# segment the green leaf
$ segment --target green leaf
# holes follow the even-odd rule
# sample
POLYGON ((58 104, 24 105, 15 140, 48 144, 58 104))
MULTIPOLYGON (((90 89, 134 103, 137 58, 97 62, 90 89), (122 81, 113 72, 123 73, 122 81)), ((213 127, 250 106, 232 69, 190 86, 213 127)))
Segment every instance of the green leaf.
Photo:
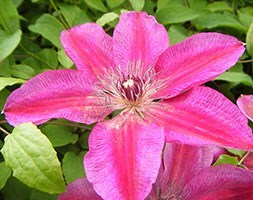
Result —
POLYGON ((78 155, 72 152, 67 152, 64 156, 62 163, 63 167, 63 173, 66 180, 67 184, 78 178, 84 177, 85 176, 84 171, 83 160, 85 153, 86 152, 82 152, 78 155))
POLYGON ((1 162, 0 165, 0 190, 4 187, 7 181, 11 175, 11 169, 5 165, 5 162, 1 162))
POLYGON ((18 64, 20 65, 14 65, 10 66, 10 68, 12 76, 23 79, 27 80, 33 78, 31 77, 35 76, 35 72, 33 68, 29 66, 22 64, 18 64))
POLYGON ((174 25, 170 26, 170 27, 168 32, 170 40, 170 45, 172 45, 178 43, 182 41, 186 38, 187 38, 187 32, 184 28, 183 26, 179 25, 174 25))
POLYGON ((64 50, 60 50, 57 52, 58 56, 58 60, 63 67, 69 69, 75 64, 71 61, 71 60, 66 54, 64 50))
POLYGON ((46 63, 40 62, 40 67, 46 69, 48 69, 50 65, 51 70, 52 69, 56 69, 58 66, 58 60, 56 51, 54 49, 50 49, 44 48, 44 49, 37 53, 38 57, 44 61, 46 63), (48 65, 44 64, 47 63, 48 65))
POLYGON ((96 10, 103 11, 101 12, 106 12, 107 10, 102 1, 103 0, 84 0, 86 4, 90 7, 95 9, 96 10))
POLYGON ((233 15, 223 14, 217 13, 203 12, 198 18, 194 20, 194 23, 197 29, 200 30, 207 29, 211 29, 219 27, 226 27, 238 30, 246 33, 247 29, 242 25, 239 22, 233 15))
POLYGON ((195 10, 199 11, 203 10, 206 6, 207 4, 207 0, 188 0, 190 7, 191 8, 195 10))
POLYGON ((59 195, 53 195, 39 191, 34 189, 31 194, 31 196, 29 200, 57 200, 57 196, 59 195))
POLYGON ((242 24, 248 28, 250 27, 250 26, 253 21, 253 8, 251 7, 244 7, 246 8, 241 8, 241 9, 237 11, 239 19, 239 20, 242 24))
POLYGON ((249 75, 242 72, 233 72, 227 71, 229 72, 226 72, 222 74, 213 80, 220 80, 230 82, 239 83, 237 84, 241 83, 244 84, 248 86, 253 86, 252 78, 249 75))
POLYGON ((117 19, 118 19, 119 15, 113 12, 108 12, 110 13, 107 13, 103 15, 98 19, 97 19, 96 23, 100 25, 101 26, 103 26, 108 23, 117 19))
POLYGON ((208 10, 212 12, 222 11, 226 11, 233 12, 233 10, 226 2, 222 1, 217 1, 219 2, 214 2, 210 4, 208 4, 207 9, 208 10))
POLYGON ((0 77, 0 90, 1 90, 7 86, 10 86, 16 84, 21 84, 25 82, 25 80, 15 78, 7 77, 0 77))
POLYGON ((32 190, 32 189, 25 185, 21 182, 19 181, 14 177, 10 177, 5 186, 1 191, 2 196, 3 194, 4 200, 28 200, 30 197, 32 190))
POLYGON ((213 166, 217 166, 223 164, 228 164, 237 165, 238 163, 239 162, 237 157, 230 156, 225 154, 221 154, 223 155, 219 156, 218 160, 213 164, 213 166))
POLYGON ((243 150, 231 149, 227 149, 227 151, 235 155, 242 157, 244 155, 245 151, 243 150))
POLYGON ((145 2, 145 0, 129 0, 134 10, 138 11, 139 13, 141 11, 144 6, 145 2))
MULTIPOLYGON (((6 89, 4 89, 0 91, 0 98, 1 96, 0 101, 0 110, 2 110, 6 102, 7 97, 10 95, 10 91, 6 89)), ((0 139, 0 149, 1 147, 1 142, 2 142, 0 139)))
POLYGON ((42 126, 42 131, 47 137, 50 141, 52 143, 53 147, 57 147, 64 146, 68 144, 72 144, 76 143, 78 139, 78 135, 72 133, 72 128, 70 127, 66 127, 58 125, 50 124, 43 127, 42 126))
POLYGON ((198 17, 199 15, 197 12, 189 8, 182 6, 178 5, 176 6, 172 6, 168 7, 158 10, 158 11, 155 15, 158 21, 163 24, 168 24, 183 23, 194 19, 198 17))
POLYGON ((157 11, 164 8, 172 6, 176 6, 181 5, 179 6, 184 6, 185 2, 184 0, 158 0, 157 3, 157 11))
POLYGON ((121 5, 125 0, 106 0, 107 3, 110 8, 112 8, 112 9, 117 7, 121 5))
POLYGON ((90 21, 86 13, 78 7, 76 6, 67 4, 59 3, 58 6, 59 6, 62 13, 64 17, 70 26, 78 25, 84 23, 86 23, 90 21))
POLYGON ((14 33, 18 31, 20 27, 19 26, 19 17, 18 12, 14 4, 11 0, 0 0, 0 23, 6 32, 10 34, 14 33))
POLYGON ((21 30, 17 30, 16 32, 11 35, 7 34, 7 33, 0 29, 0 62, 1 62, 13 52, 20 42, 22 33, 21 30))
POLYGON ((47 137, 43 135, 37 127, 31 123, 25 123, 15 127, 12 134, 7 136, 5 139, 5 143, 2 149, 2 153, 6 162, 6 165, 13 169, 13 175, 21 181, 30 187, 46 192, 53 194, 54 193, 61 193, 65 191, 65 185, 62 174, 60 163, 57 157, 56 153, 47 137))
POLYGON ((36 22, 34 25, 30 25, 29 28, 32 32, 38 33, 51 42, 57 47, 61 49, 62 47, 60 41, 60 33, 64 30, 64 26, 54 17, 51 15, 47 14, 43 14, 36 22))
POLYGON ((253 21, 249 28, 246 36, 246 48, 251 57, 253 57, 253 21))

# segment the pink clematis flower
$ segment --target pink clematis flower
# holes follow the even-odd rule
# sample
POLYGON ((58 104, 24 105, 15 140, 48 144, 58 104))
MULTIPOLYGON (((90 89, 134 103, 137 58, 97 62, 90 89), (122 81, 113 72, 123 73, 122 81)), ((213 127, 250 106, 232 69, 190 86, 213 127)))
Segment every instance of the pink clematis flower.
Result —
POLYGON ((61 37, 62 44, 67 54, 74 62, 78 70, 63 70, 47 71, 26 82, 23 86, 12 93, 7 100, 4 110, 7 119, 10 124, 15 125, 29 121, 39 124, 53 118, 64 118, 72 121, 90 124, 98 122, 92 131, 89 140, 89 151, 85 156, 84 161, 87 178, 93 185, 96 192, 104 199, 143 199, 148 195, 157 176, 160 165, 162 149, 165 141, 201 145, 215 145, 232 148, 253 149, 253 136, 245 118, 236 106, 221 94, 211 88, 198 86, 214 78, 235 64, 244 51, 243 43, 233 37, 217 33, 203 33, 197 34, 174 46, 168 47, 168 37, 166 29, 156 22, 155 18, 144 12, 129 12, 121 15, 119 22, 114 31, 113 38, 106 34, 101 27, 93 23, 84 24, 62 32, 61 37), (104 118, 115 110, 122 110, 121 114, 110 120, 103 121, 104 118))
MULTIPOLYGON (((231 165, 211 166, 215 152, 213 148, 209 147, 194 146, 178 144, 171 144, 167 143, 165 149, 163 159, 156 182, 153 186, 152 190, 146 200, 178 199, 183 200, 225 200, 229 199, 240 200, 238 199, 251 200, 253 197, 253 173, 238 167, 231 165)), ((89 200, 87 199, 101 200, 102 198, 94 192, 91 182, 90 184, 86 178, 80 178, 67 185, 67 192, 59 195, 58 200, 89 200)))

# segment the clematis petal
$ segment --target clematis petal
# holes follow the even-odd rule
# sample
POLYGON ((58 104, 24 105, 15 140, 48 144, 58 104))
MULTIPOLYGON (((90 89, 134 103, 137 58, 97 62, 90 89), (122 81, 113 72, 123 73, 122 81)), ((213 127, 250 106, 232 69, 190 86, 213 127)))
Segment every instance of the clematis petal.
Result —
POLYGON ((244 164, 249 170, 253 172, 253 153, 252 152, 250 153, 249 154, 245 159, 243 162, 243 166, 244 164))
POLYGON ((236 105, 235 105, 220 93, 208 87, 197 87, 176 97, 161 102, 156 106, 150 108, 150 112, 154 116, 153 120, 165 127, 165 140, 168 142, 177 142, 191 144, 209 144, 232 148, 245 149, 253 149, 253 135, 251 129, 247 124, 247 120, 242 114, 236 105))
POLYGON ((252 122, 253 120, 253 95, 242 95, 242 96, 238 98, 237 103, 237 104, 239 108, 245 116, 249 118, 252 122))
POLYGON ((58 196, 58 200, 102 200, 102 198, 96 194, 96 193, 93 188, 91 182, 90 184, 86 178, 80 178, 76 180, 67 185, 67 192, 63 193, 58 196))
POLYGON ((125 200, 143 200, 148 195, 151 190, 152 184, 156 179, 160 165, 162 149, 164 144, 164 140, 163 129, 152 124, 149 124, 143 121, 138 116, 134 116, 118 116, 112 120, 97 124, 94 128, 89 138, 89 152, 85 155, 84 162, 87 178, 92 183, 95 190, 103 199, 110 200, 120 199, 125 200))
POLYGON ((109 68, 114 66, 113 54, 112 45, 112 38, 104 32, 104 30, 98 25, 94 23, 87 23, 71 28, 70 30, 66 30, 61 33, 61 42, 63 47, 67 54, 73 61, 79 70, 84 70, 89 78, 93 78, 96 80, 97 75, 104 72, 109 68))
POLYGON ((60 70, 50 71, 50 70, 38 75, 25 83, 22 87, 16 90, 8 97, 4 110, 5 115, 8 122, 13 125, 17 125, 24 122, 33 122, 36 124, 42 123, 52 118, 64 118, 72 121, 85 123, 89 124, 101 120, 111 112, 111 109, 104 107, 106 106, 103 99, 94 96, 94 84, 90 79, 86 77, 86 74, 81 71, 73 70, 60 70))
POLYGON ((213 160, 214 152, 214 148, 210 147, 206 147, 186 145, 180 144, 166 143, 166 145, 163 156, 163 163, 161 166, 162 170, 159 172, 156 183, 154 187, 159 195, 161 199, 168 199, 174 195, 182 192, 183 188, 188 181, 197 174, 200 170, 210 166, 213 160))
POLYGON ((225 200, 229 199, 233 200, 237 200, 241 199, 246 200, 251 200, 253 197, 253 173, 238 167, 231 165, 220 165, 222 166, 209 167, 204 169, 195 176, 187 185, 184 189, 182 193, 182 199, 189 200, 193 199, 196 200, 225 200))
POLYGON ((116 27, 114 31, 113 38, 113 48, 115 59, 115 63, 120 66, 122 71, 126 70, 126 66, 133 64, 136 62, 141 61, 142 65, 143 65, 140 70, 144 73, 150 66, 154 66, 158 58, 168 47, 168 35, 166 29, 162 25, 158 24, 153 16, 148 15, 144 12, 129 12, 121 15, 120 20, 116 27))
POLYGON ((213 79, 234 65, 243 53, 245 49, 242 42, 239 41, 234 37, 218 33, 200 33, 194 35, 180 43, 169 47, 160 57, 155 67, 157 71, 162 71, 158 75, 157 79, 166 79, 169 86, 157 93, 156 98, 167 97, 172 97, 190 88, 201 84, 213 79))

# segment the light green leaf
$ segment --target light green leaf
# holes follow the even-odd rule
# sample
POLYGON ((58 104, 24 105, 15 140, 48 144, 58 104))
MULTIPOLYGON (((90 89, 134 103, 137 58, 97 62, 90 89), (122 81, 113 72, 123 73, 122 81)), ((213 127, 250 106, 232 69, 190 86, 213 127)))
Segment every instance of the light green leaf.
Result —
POLYGON ((103 0, 84 0, 88 6, 95 9, 96 10, 103 11, 101 12, 106 12, 107 10, 102 1, 103 0))
POLYGON ((222 1, 219 1, 215 2, 208 4, 207 9, 208 10, 212 12, 222 11, 226 11, 233 12, 233 10, 226 2, 222 1))
POLYGON ((246 47, 248 52, 251 56, 252 58, 253 56, 253 21, 249 28, 246 36, 246 47))
POLYGON ((1 162, 0 165, 0 190, 4 187, 7 181, 11 175, 11 169, 5 165, 5 162, 1 162))
POLYGON ((107 3, 110 8, 112 8, 112 9, 117 7, 121 5, 125 0, 106 0, 107 3))
POLYGON ((60 33, 64 30, 64 26, 54 17, 51 15, 47 14, 43 14, 36 22, 34 25, 30 25, 28 28, 33 32, 37 33, 41 35, 48 40, 53 43, 56 47, 61 48, 62 48, 60 41, 60 33))
POLYGON ((21 181, 30 187, 46 192, 53 194, 56 193, 61 193, 66 190, 65 185, 62 174, 60 163, 57 157, 56 153, 47 137, 43 135, 37 127, 31 123, 24 123, 14 128, 13 133, 5 138, 5 143, 2 149, 2 153, 6 162, 6 165, 13 169, 13 175, 21 181))
POLYGON ((22 64, 18 64, 20 65, 14 65, 10 66, 11 74, 12 76, 23 79, 27 80, 33 78, 31 77, 35 76, 35 72, 33 68, 29 66, 22 64))
POLYGON ((71 60, 66 54, 64 50, 60 50, 57 52, 58 58, 58 60, 63 67, 69 69, 75 64, 71 61, 71 60))
POLYGON ((72 152, 67 152, 64 156, 62 163, 63 167, 63 173, 65 177, 67 184, 78 178, 85 177, 84 170, 83 160, 85 152, 82 152, 78 155, 72 152))
POLYGON ((0 90, 1 90, 7 86, 10 86, 16 84, 21 84, 25 82, 25 80, 15 78, 7 77, 0 77, 0 90))
POLYGON ((7 34, 7 33, 0 29, 0 62, 1 62, 13 52, 20 42, 22 33, 21 30, 17 30, 16 32, 11 35, 7 34))
POLYGON ((86 23, 90 21, 86 13, 78 7, 76 6, 67 4, 59 3, 58 6, 59 6, 62 13, 64 17, 70 26, 78 25, 79 24, 86 23))
POLYGON ((7 33, 12 34, 18 31, 20 27, 19 26, 19 17, 18 12, 14 4, 11 0, 0 0, 0 24, 4 29, 7 33))
POLYGON ((185 2, 184 0, 158 0, 157 3, 157 11, 164 8, 172 6, 176 6, 181 5, 179 6, 184 6, 185 2))
POLYGON ((168 7, 158 10, 158 11, 155 15, 157 19, 160 23, 167 24, 184 23, 184 22, 192 20, 198 17, 199 15, 197 12, 189 8, 182 6, 178 5, 176 6, 172 6, 168 7))
POLYGON ((170 26, 170 27, 168 32, 170 40, 170 45, 172 45, 178 43, 182 41, 186 38, 187 38, 187 32, 184 28, 183 26, 179 25, 174 25, 170 26))
POLYGON ((46 124, 43 128, 42 126, 42 131, 47 137, 51 142, 53 146, 54 147, 58 147, 63 146, 69 144, 73 143, 72 144, 76 143, 78 139, 78 135, 72 133, 72 129, 71 127, 67 127, 56 125, 51 124, 47 125, 46 124))
POLYGON ((197 29, 199 30, 216 28, 217 27, 226 27, 238 30, 246 33, 247 29, 242 25, 239 22, 233 15, 223 14, 217 13, 203 12, 198 18, 194 20, 194 23, 197 29))
POLYGON ((145 2, 145 0, 129 0, 134 10, 138 11, 139 13, 141 11, 144 6, 145 2))
POLYGON ((237 155, 241 157, 244 155, 245 151, 243 150, 231 149, 227 149, 227 151, 235 155, 237 155))
POLYGON ((118 19, 119 15, 113 12, 108 12, 110 13, 107 13, 101 16, 101 17, 95 22, 101 26, 103 26, 108 23, 114 20, 118 19))
POLYGON ((228 164, 237 165, 239 162, 237 157, 230 156, 225 154, 221 154, 223 155, 219 156, 218 160, 213 164, 213 166, 217 166, 223 164, 228 164))
POLYGON ((226 72, 222 74, 213 80, 220 80, 229 82, 240 83, 250 86, 253 86, 252 78, 249 75, 242 72, 233 72, 227 71, 229 72, 226 72))

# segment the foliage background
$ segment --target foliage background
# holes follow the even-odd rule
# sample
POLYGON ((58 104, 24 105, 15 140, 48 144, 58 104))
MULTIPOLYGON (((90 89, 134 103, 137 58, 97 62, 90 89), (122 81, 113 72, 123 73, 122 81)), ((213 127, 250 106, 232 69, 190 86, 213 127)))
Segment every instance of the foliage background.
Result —
MULTIPOLYGON (((103 26, 107 33, 112 35, 114 27, 117 23, 120 13, 130 10, 143 10, 156 17, 159 22, 166 26, 170 39, 170 45, 177 43, 194 33, 215 31, 231 35, 236 37, 247 44, 247 50, 239 62, 231 69, 206 85, 210 86, 221 92, 234 102, 240 94, 253 94, 252 71, 253 39, 253 26, 249 27, 253 21, 253 0, 225 0, 221 1, 207 0, 133 0, 0 0, 0 110, 2 110, 6 99, 11 92, 27 80, 44 71, 52 69, 75 68, 64 52, 59 40, 60 32, 73 26, 88 22, 95 22, 103 26)), ((61 164, 65 182, 69 183, 79 177, 85 176, 83 166, 83 157, 88 148, 87 139, 92 128, 91 126, 69 122, 65 120, 52 120, 38 127, 46 137, 36 144, 38 149, 44 146, 48 138, 52 149, 54 148, 61 164)), ((0 153, 0 199, 13 200, 52 200, 57 199, 57 195, 53 189, 46 192, 38 191, 43 185, 39 185, 36 190, 32 185, 22 183, 12 175, 12 170, 6 164, 2 155, 0 153)), ((5 120, 4 115, 0 115, 0 149, 4 144, 4 138, 14 130, 5 120)), ((244 152, 234 151, 229 155, 221 157, 216 164, 229 163, 240 165, 240 157, 244 152)), ((22 156, 18 147, 14 147, 21 162, 26 162, 26 158, 22 156)), ((28 126, 24 129, 29 139, 29 133, 38 129, 28 126)), ((36 164, 43 165, 51 171, 54 167, 50 162, 36 164)), ((30 154, 32 160, 35 156, 29 145, 24 147, 30 154)), ((22 167, 18 163, 17 168, 22 167)))

